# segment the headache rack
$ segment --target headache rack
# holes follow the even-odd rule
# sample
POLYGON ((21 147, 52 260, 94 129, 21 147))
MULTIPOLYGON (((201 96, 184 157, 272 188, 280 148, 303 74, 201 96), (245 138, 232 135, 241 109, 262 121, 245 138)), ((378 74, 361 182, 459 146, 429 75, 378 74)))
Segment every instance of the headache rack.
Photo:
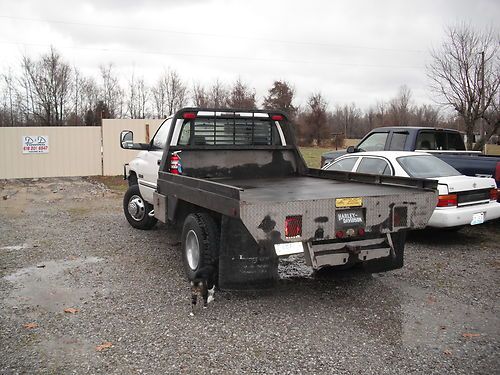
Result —
POLYGON ((184 117, 183 132, 185 134, 189 133, 189 139, 184 139, 185 146, 251 146, 249 145, 262 146, 286 145, 285 137, 280 122, 286 119, 283 114, 257 110, 206 109, 198 108, 188 108, 177 114, 177 117, 184 117), (190 129, 184 129, 187 125, 190 129))

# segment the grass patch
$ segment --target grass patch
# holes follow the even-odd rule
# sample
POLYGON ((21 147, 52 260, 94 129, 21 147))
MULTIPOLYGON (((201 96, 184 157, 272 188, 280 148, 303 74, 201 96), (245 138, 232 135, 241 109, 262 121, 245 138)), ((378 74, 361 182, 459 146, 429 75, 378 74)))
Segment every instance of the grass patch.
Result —
POLYGON ((332 150, 332 148, 320 147, 299 147, 299 149, 305 160, 309 168, 320 168, 321 156, 324 153, 332 150))
POLYGON ((128 181, 124 180, 122 175, 118 176, 93 176, 89 179, 103 184, 111 190, 119 192, 125 192, 128 188, 128 181))

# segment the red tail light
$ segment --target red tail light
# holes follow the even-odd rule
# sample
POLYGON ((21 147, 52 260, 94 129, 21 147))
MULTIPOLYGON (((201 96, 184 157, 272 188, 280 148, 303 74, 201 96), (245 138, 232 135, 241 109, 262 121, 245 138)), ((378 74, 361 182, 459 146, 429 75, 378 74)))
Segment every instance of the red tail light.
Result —
POLYGON ((490 200, 495 201, 498 199, 498 190, 495 188, 494 188, 490 190, 490 200))
POLYGON ((300 237, 302 234, 302 218, 301 214, 296 216, 287 216, 285 220, 285 237, 290 238, 296 237, 300 237))
POLYGON ((196 118, 196 114, 195 113, 187 112, 183 114, 183 118, 186 119, 194 119, 196 118))
POLYGON ((363 228, 359 228, 358 231, 358 235, 360 236, 364 236, 365 234, 365 229, 363 228))
POLYGON ((437 207, 449 207, 456 206, 458 205, 457 196, 456 194, 453 194, 449 195, 440 195, 439 198, 437 205, 437 207))
POLYGON ((274 121, 281 121, 283 120, 283 116, 281 115, 272 115, 271 119, 274 121))
POLYGON ((337 231, 335 234, 336 238, 343 238, 345 235, 346 234, 342 231, 337 231))

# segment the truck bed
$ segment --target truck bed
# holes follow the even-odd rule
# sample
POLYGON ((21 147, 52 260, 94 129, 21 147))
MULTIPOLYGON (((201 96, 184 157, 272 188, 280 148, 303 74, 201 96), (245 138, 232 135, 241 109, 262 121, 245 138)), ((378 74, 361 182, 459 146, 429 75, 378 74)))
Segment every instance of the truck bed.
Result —
POLYGON ((413 190, 409 187, 374 184, 369 185, 365 183, 325 179, 317 177, 307 176, 288 176, 286 177, 273 178, 245 179, 231 179, 227 178, 215 180, 216 182, 235 187, 240 188, 240 200, 247 203, 264 202, 284 202, 316 200, 345 197, 366 196, 384 196, 400 194, 413 190))

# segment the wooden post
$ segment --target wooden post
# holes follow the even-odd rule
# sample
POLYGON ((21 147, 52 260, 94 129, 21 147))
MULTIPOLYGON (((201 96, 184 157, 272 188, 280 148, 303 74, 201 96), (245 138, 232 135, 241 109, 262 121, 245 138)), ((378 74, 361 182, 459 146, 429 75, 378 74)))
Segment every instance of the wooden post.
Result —
POLYGON ((150 131, 149 124, 145 124, 145 134, 146 132, 145 138, 145 142, 148 143, 150 142, 150 131))

